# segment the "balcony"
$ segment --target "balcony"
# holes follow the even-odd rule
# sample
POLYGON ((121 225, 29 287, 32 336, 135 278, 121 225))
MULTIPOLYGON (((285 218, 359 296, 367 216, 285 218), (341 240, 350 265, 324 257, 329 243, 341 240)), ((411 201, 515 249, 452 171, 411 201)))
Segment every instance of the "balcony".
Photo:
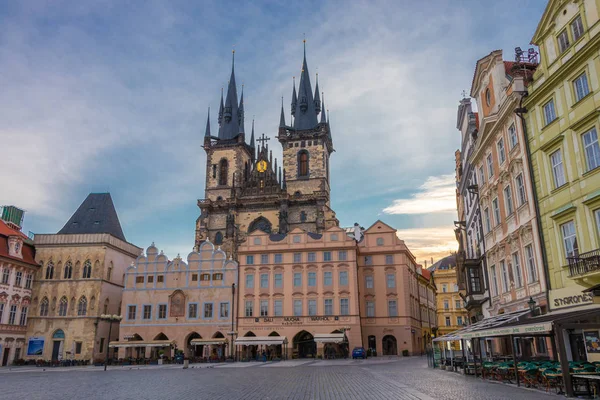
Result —
POLYGON ((573 278, 576 277, 580 277, 591 273, 600 272, 600 248, 592 251, 580 254, 574 257, 567 257, 568 266, 569 270, 569 277, 573 278))

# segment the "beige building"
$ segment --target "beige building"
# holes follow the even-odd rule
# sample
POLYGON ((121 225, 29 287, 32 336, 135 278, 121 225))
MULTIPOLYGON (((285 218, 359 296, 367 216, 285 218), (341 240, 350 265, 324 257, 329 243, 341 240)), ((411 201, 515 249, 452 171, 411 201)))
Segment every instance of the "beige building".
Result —
POLYGON ((200 245, 199 251, 190 253, 185 263, 179 255, 171 261, 152 244, 126 272, 121 312, 123 319, 120 325, 119 341, 111 342, 110 346, 119 349, 118 358, 147 358, 157 360, 161 354, 166 359, 173 358, 175 349, 184 351, 184 355, 195 361, 202 359, 221 360, 230 355, 228 335, 235 330, 234 291, 238 276, 238 267, 236 262, 227 259, 225 252, 217 248, 208 240, 200 245))
POLYGON ((28 341, 38 343, 39 351, 26 358, 58 361, 64 359, 87 360, 104 360, 109 339, 118 338, 118 325, 112 328, 112 337, 108 339, 109 323, 98 319, 101 314, 119 314, 125 270, 140 253, 141 249, 127 242, 122 231, 110 193, 92 193, 85 200, 62 229, 56 234, 36 234, 34 242, 36 247, 36 260, 41 266, 34 280, 34 297, 27 330, 28 341))
POLYGON ((427 346, 430 345, 434 334, 437 330, 437 317, 436 288, 432 274, 428 269, 425 269, 418 265, 417 273, 418 273, 419 300, 420 312, 420 326, 423 340, 422 340, 420 349, 423 353, 427 350, 427 346))
POLYGON ((464 306, 464 301, 461 297, 459 292, 457 271, 456 268, 456 256, 452 255, 444 258, 437 262, 429 268, 435 280, 435 284, 437 289, 437 311, 438 329, 437 336, 441 336, 462 328, 469 323, 468 318, 468 313, 464 306))
POLYGON ((397 231, 381 221, 377 221, 373 225, 363 232, 364 236, 358 244, 358 284, 363 342, 365 348, 376 350, 378 355, 400 355, 405 349, 411 354, 419 354, 423 347, 421 325, 418 279, 418 267, 414 257, 403 241, 397 237, 397 231))
POLYGON ((20 231, 20 224, 22 217, 22 211, 12 207, 6 207, 3 211, 9 208, 18 214, 18 219, 5 218, 14 213, 3 212, 0 221, 0 356, 1 366, 9 365, 20 362, 26 355, 26 335, 28 316, 31 312, 32 289, 34 276, 39 268, 34 259, 35 255, 32 241, 20 231))
POLYGON ((352 238, 348 237, 343 229, 332 227, 321 234, 309 233, 297 228, 286 235, 265 233, 261 231, 255 231, 248 236, 248 240, 239 247, 240 265, 239 328, 236 342, 240 359, 251 359, 263 350, 267 351, 269 357, 285 357, 292 358, 341 356, 362 343, 357 287, 356 244, 352 238))

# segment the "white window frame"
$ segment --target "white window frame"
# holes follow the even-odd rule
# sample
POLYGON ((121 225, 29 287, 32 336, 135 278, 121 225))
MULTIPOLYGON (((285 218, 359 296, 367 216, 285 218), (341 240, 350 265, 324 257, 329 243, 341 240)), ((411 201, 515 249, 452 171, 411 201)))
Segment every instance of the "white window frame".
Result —
POLYGON ((520 288, 523 287, 523 280, 521 268, 520 263, 520 259, 518 251, 512 254, 513 278, 514 276, 515 286, 516 288, 520 288))
POLYGON ((523 173, 519 173, 515 179, 515 183, 517 188, 519 204, 519 207, 526 203, 527 202, 527 198, 525 189, 525 185, 523 173))
POLYGON ((497 147, 499 156, 499 164, 502 165, 503 165, 506 160, 506 150, 504 144, 504 138, 500 138, 497 143, 497 147))
POLYGON ((560 53, 562 54, 570 45, 568 31, 566 28, 562 31, 561 31, 557 37, 557 40, 560 53))
POLYGON ((556 111, 554 101, 554 99, 551 99, 542 106, 544 119, 545 126, 548 125, 557 119, 556 111))
POLYGON ((486 159, 488 171, 488 177, 490 180, 492 179, 494 175, 493 158, 491 153, 487 155, 486 159))
POLYGON ((388 300, 388 316, 391 317, 398 317, 398 304, 397 300, 393 299, 389 299, 391 300, 388 300))
POLYGON ((283 300, 281 299, 275 299, 274 302, 274 316, 282 316, 283 314, 283 300))
POLYGON ((510 184, 505 187, 503 191, 504 192, 505 208, 506 206, 507 215, 509 215, 513 214, 514 210, 514 208, 512 196, 512 189, 510 185, 510 184))
POLYGON ((497 296, 499 294, 499 290, 496 272, 496 268, 493 264, 490 268, 490 274, 492 277, 492 288, 491 286, 493 296, 497 296))
POLYGON ((505 260, 501 260, 500 263, 500 269, 503 292, 504 293, 505 293, 509 292, 510 288, 509 283, 509 277, 507 268, 505 260))
POLYGON ((586 72, 584 72, 574 79, 572 83, 575 94, 575 99, 577 103, 590 93, 588 80, 586 72))
POLYGON ((555 188, 558 188, 566 184, 566 179, 564 171, 562 155, 561 149, 557 149, 557 150, 550 154, 550 160, 555 188))
POLYGON ((577 15, 574 19, 570 24, 571 32, 573 39, 574 42, 578 40, 583 34, 585 32, 584 29, 582 21, 581 15, 577 15))
POLYGON ((560 225, 560 227, 563 243, 565 255, 566 258, 571 257, 577 256, 578 252, 577 235, 575 223, 572 219, 569 221, 560 225))
POLYGON ((365 287, 368 289, 373 289, 374 287, 374 277, 371 275, 366 275, 365 278, 365 287))
POLYGON ((296 316, 302 316, 302 300, 300 299, 294 299, 293 302, 293 315, 296 316))
POLYGON ((375 317, 375 302, 373 301, 366 301, 366 316, 369 317, 375 317))
POLYGON ((511 150, 518 145, 519 142, 516 130, 516 127, 514 123, 513 123, 509 126, 508 131, 510 144, 510 148, 511 150))
POLYGON ((533 244, 528 244, 530 245, 525 246, 525 252, 528 274, 528 283, 532 283, 537 282, 538 278, 537 268, 535 258, 535 253, 533 249, 533 244))
POLYGON ((501 222, 501 216, 499 206, 499 201, 497 197, 492 200, 492 207, 494 216, 494 220, 495 224, 494 226, 498 226, 501 222))
POLYGON ((584 146, 584 150, 586 161, 587 171, 590 171, 599 167, 600 165, 600 144, 599 146, 597 131, 595 127, 594 127, 587 131, 582 134, 582 142, 584 146))
POLYGON ((308 302, 308 315, 311 316, 316 316, 317 314, 317 300, 315 299, 309 299, 308 302))
POLYGON ((486 226, 486 233, 489 233, 492 229, 490 216, 489 209, 487 206, 484 210, 484 214, 486 226))

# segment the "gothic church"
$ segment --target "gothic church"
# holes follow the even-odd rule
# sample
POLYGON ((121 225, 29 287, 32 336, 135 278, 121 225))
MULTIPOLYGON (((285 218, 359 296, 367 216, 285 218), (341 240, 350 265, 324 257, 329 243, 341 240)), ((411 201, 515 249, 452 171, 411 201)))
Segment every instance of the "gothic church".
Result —
POLYGON ((304 56, 298 89, 294 81, 291 104, 292 121, 286 125, 283 101, 277 138, 282 145, 283 161, 279 167, 268 146, 268 137, 255 138, 253 121, 249 143, 246 142, 243 91, 238 99, 235 75, 235 64, 233 63, 225 100, 222 92, 218 116, 218 135, 211 134, 210 115, 208 116, 203 147, 207 154, 206 169, 205 198, 197 201, 201 214, 196 223, 195 249, 207 238, 237 259, 237 248, 252 231, 259 230, 283 237, 296 227, 312 233, 320 233, 333 226, 338 226, 339 222, 330 206, 330 179, 329 158, 334 150, 330 128, 317 81, 313 94, 304 48, 304 56))

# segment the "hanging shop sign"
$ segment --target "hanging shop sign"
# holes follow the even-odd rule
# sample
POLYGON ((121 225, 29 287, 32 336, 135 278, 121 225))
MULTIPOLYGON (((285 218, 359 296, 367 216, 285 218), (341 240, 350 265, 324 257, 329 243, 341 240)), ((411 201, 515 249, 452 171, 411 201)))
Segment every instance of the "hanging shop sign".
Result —
POLYGON ((514 335, 535 334, 544 333, 552 331, 552 323, 541 323, 539 324, 534 324, 515 326, 511 326, 492 329, 481 330, 481 331, 468 332, 461 334, 457 334, 457 339, 467 339, 485 337, 503 336, 514 335))

